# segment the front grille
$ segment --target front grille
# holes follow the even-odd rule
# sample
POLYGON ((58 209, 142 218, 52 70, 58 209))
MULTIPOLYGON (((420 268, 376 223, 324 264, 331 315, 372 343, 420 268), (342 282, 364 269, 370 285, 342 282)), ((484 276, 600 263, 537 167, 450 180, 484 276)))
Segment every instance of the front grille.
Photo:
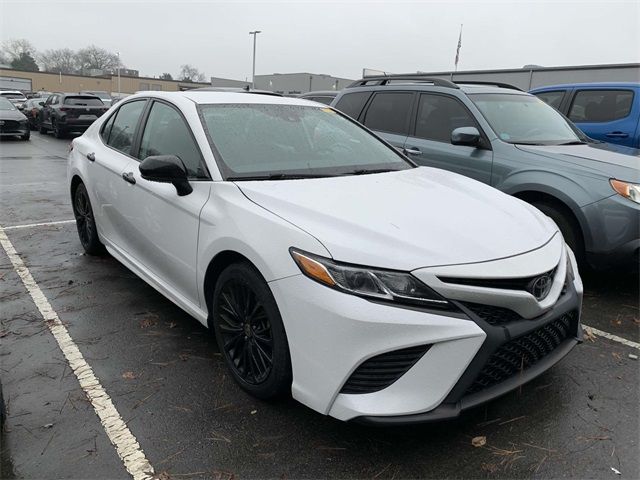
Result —
POLYGON ((0 125, 0 130, 5 131, 13 131, 20 128, 20 124, 18 121, 10 120, 4 120, 3 122, 5 123, 1 124, 0 125))
POLYGON ((474 382, 467 390, 465 395, 469 395, 494 386, 531 367, 552 352, 572 335, 572 325, 577 312, 570 312, 557 319, 546 324, 540 328, 506 343, 501 346, 492 354, 474 382))
POLYGON ((493 326, 500 326, 508 324, 515 321, 522 320, 522 316, 511 310, 506 308, 468 302, 459 302, 486 322, 493 326))
POLYGON ((349 394, 362 394, 371 393, 382 390, 395 382, 411 368, 429 349, 432 345, 422 345, 389 352, 375 356, 365 361, 357 367, 342 388, 340 393, 349 394))

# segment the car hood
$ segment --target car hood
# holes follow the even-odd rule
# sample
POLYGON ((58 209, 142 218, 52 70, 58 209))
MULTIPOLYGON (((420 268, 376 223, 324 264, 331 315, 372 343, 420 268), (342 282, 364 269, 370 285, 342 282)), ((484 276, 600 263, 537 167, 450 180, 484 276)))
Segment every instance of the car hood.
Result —
POLYGON ((24 114, 17 110, 0 110, 0 119, 3 120, 15 120, 19 121, 21 120, 25 120, 26 118, 24 114))
POLYGON ((430 266, 480 262, 516 255, 542 247, 556 232, 555 224, 534 208, 493 188, 457 174, 437 169, 422 167, 398 172, 314 179, 237 182, 238 186, 250 200, 304 230, 319 240, 337 261, 401 270, 409 270, 430 266))
MULTIPOLYGON (((595 169, 608 176, 616 176, 621 170, 628 169, 634 172, 636 178, 640 173, 640 156, 637 155, 638 150, 632 149, 626 150, 627 154, 619 152, 619 149, 615 149, 605 143, 595 143, 597 144, 546 146, 517 145, 517 148, 523 151, 565 161, 595 169)), ((627 178, 627 180, 634 180, 634 178, 627 178)))

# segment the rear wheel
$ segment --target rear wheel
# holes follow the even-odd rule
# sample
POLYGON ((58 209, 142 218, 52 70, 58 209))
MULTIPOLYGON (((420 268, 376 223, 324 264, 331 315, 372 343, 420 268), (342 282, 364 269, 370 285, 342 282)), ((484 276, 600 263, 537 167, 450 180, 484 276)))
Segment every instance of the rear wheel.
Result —
POLYGON ((54 136, 59 139, 65 138, 64 137, 65 133, 60 127, 57 122, 52 120, 52 125, 54 136))
POLYGON ((292 371, 287 338, 277 305, 267 284, 258 271, 252 266, 246 263, 237 263, 229 266, 221 274, 216 284, 213 294, 212 322, 219 348, 234 379, 245 391, 259 398, 268 399, 290 394, 292 377, 292 371))
POLYGON ((79 239, 86 253, 90 255, 98 255, 104 251, 104 247, 98 238, 97 228, 90 201, 86 188, 83 183, 79 183, 73 195, 73 207, 79 239))
POLYGON ((583 263, 584 255, 584 244, 580 228, 576 221, 562 208, 549 202, 540 201, 532 202, 533 205, 554 221, 560 230, 563 236, 565 241, 573 251, 579 263, 583 263))

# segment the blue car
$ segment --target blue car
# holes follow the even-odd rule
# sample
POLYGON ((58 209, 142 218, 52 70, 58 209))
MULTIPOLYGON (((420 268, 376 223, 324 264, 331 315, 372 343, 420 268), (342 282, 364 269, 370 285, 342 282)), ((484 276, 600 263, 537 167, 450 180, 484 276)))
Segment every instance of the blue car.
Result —
POLYGON ((618 82, 614 83, 594 83, 568 84, 549 86, 534 89, 530 92, 565 115, 587 135, 594 139, 631 148, 640 148, 640 83, 618 82))

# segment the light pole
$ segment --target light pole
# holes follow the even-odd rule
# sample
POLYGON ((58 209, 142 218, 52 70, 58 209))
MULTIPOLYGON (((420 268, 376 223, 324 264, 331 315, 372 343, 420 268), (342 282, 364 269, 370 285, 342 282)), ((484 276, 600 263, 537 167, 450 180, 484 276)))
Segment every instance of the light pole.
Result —
POLYGON ((118 60, 118 67, 117 65, 118 71, 118 100, 120 100, 121 95, 121 91, 120 72, 120 54, 121 53, 117 52, 118 60))
POLYGON ((256 54, 256 42, 257 34, 261 33, 261 31, 252 31, 248 33, 253 36, 253 58, 252 79, 252 88, 255 88, 255 76, 256 54))

